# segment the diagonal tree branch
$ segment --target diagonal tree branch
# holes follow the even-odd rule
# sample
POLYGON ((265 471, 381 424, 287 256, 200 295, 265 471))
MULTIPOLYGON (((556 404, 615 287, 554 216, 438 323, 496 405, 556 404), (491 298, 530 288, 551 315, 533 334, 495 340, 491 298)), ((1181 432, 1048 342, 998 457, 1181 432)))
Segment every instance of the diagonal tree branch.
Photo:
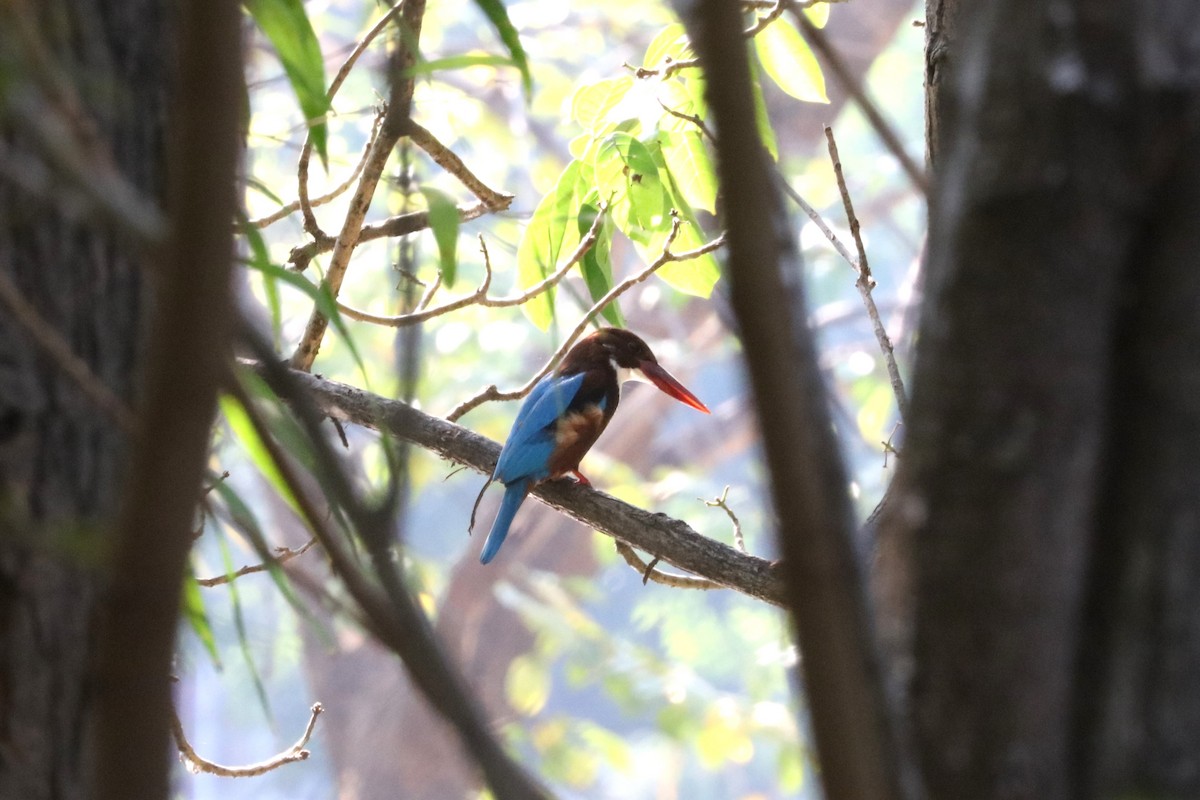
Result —
MULTIPOLYGON (((689 572, 775 605, 783 605, 783 587, 771 561, 739 552, 732 547, 702 535, 683 522, 631 506, 601 492, 567 481, 553 481, 536 488, 533 493, 543 502, 600 531, 689 572)), ((467 429, 419 411, 399 401, 385 399, 359 389, 294 371, 293 376, 306 388, 322 412, 337 419, 366 426, 400 438, 489 476, 493 470, 500 451, 500 445, 467 429)))

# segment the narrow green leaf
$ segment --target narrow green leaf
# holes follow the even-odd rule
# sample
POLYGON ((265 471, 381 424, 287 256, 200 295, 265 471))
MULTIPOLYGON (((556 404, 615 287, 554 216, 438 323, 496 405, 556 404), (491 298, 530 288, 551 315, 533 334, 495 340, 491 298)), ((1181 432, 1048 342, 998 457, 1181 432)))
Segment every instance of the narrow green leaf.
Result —
POLYGON ((428 204, 430 225, 439 251, 439 266, 446 288, 452 288, 456 277, 457 260, 456 249, 460 221, 456 203, 448 194, 431 187, 426 187, 421 190, 428 204))
POLYGON ((244 0, 244 4, 260 29, 276 50, 305 118, 312 124, 311 135, 313 146, 323 163, 327 163, 327 128, 323 120, 330 107, 326 92, 324 64, 319 42, 301 0, 244 0))
MULTIPOLYGON (((553 189, 539 202, 522 236, 518 249, 518 284, 521 289, 527 289, 548 277, 556 268, 569 220, 574 216, 571 205, 580 163, 573 160, 564 170, 553 189)), ((521 306, 526 317, 542 330, 547 330, 554 317, 554 293, 552 289, 538 295, 521 306)))
POLYGON ((516 66, 512 58, 488 54, 468 54, 420 61, 412 65, 403 72, 406 77, 426 75, 441 71, 468 68, 474 66, 516 66))
POLYGON ((222 666, 213 630, 205 608, 199 585, 196 581, 193 567, 189 560, 186 575, 182 589, 182 602, 183 616, 209 656, 215 669, 220 670, 222 666))
POLYGON ((301 291, 312 300, 317 308, 335 327, 346 343, 365 383, 369 389, 370 382, 365 363, 333 297, 324 283, 318 286, 299 273, 285 269, 273 263, 252 259, 246 262, 247 266, 301 291))
POLYGON ((485 14, 510 52, 513 62, 521 72, 523 88, 527 98, 531 96, 532 88, 532 82, 527 55, 520 41, 519 34, 509 18, 506 9, 501 0, 475 0, 475 2, 485 14))
POLYGON ((281 206, 285 205, 285 202, 276 194, 262 181, 253 177, 246 177, 247 186, 257 191, 269 199, 281 206))
MULTIPOLYGON (((280 295, 278 288, 278 278, 263 270, 263 284, 268 306, 271 314, 272 336, 273 341, 277 346, 281 339, 282 312, 280 295)), ((239 209, 238 213, 239 221, 250 248, 251 261, 258 266, 270 266, 271 262, 267 246, 260 230, 250 225, 243 212, 239 209)))
POLYGON ((617 123, 608 119, 609 114, 625 97, 634 84, 634 79, 628 75, 604 80, 581 86, 574 94, 571 104, 571 116, 584 128, 597 134, 604 132, 617 123))
POLYGON ((767 73, 784 92, 801 101, 820 103, 828 103, 824 77, 818 61, 801 35, 788 21, 779 18, 754 37, 754 44, 763 67, 767 73))
MULTIPOLYGON (((612 227, 604 221, 601 225, 595 245, 585 254, 581 264, 581 270, 593 302, 597 302, 612 289, 613 283, 610 250, 612 235, 612 227)), ((578 221, 578 229, 581 238, 586 235, 600 212, 599 208, 592 204, 586 204, 580 210, 578 221)), ((602 315, 612 324, 618 327, 624 327, 624 323, 618 304, 614 301, 605 305, 601 311, 602 315)))
POLYGON ((267 570, 281 594, 299 615, 311 622, 320 630, 321 626, 307 607, 296 595, 283 569, 272 560, 272 554, 256 518, 250 507, 226 481, 216 485, 215 492, 221 500, 234 527, 243 534, 252 545, 258 555, 267 566, 267 570))
POLYGON ((759 71, 755 63, 751 60, 752 84, 752 91, 755 108, 756 124, 764 146, 770 154, 773 159, 777 161, 779 156, 777 140, 771 122, 762 89, 759 71))
MULTIPOLYGON (((245 624, 240 595, 236 580, 231 579, 226 584, 230 597, 235 627, 241 653, 252 681, 258 700, 268 721, 273 719, 269 701, 261 676, 251 650, 245 624)), ((226 575, 231 578, 236 570, 226 537, 218 531, 217 539, 226 575)))

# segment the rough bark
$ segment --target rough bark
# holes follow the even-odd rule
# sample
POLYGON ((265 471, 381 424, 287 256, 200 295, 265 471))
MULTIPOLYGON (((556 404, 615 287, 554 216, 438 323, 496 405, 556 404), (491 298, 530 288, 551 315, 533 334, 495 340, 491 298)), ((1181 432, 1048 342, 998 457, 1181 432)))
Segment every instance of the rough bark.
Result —
POLYGON ((1197 179, 1198 12, 1190 2, 1113 0, 1051 4, 1011 0, 967 7, 949 58, 955 83, 939 98, 927 289, 910 422, 891 523, 911 537, 916 619, 912 708, 926 785, 932 798, 1194 797, 1200 794, 1200 634, 1193 609, 1200 586, 1200 487, 1188 461, 1200 443, 1196 309, 1200 303, 1195 215, 1200 212, 1197 179))
MULTIPOLYGON (((0 309, 0 798, 80 798, 88 796, 88 726, 93 714, 91 670, 94 641, 92 625, 100 585, 91 566, 108 539, 103 523, 114 511, 124 449, 123 436, 111 419, 98 412, 8 314, 0 309)), ((56 201, 71 194, 64 187, 55 199, 38 198, 0 179, 0 267, 49 326, 61 333, 104 385, 128 401, 137 376, 144 300, 142 275, 129 240, 56 201)), ((172 53, 169 16, 157 0, 75 0, 31 4, 45 48, 71 79, 93 88, 79 95, 99 137, 126 178, 151 197, 161 196, 164 117, 172 53)), ((14 164, 40 163, 33 141, 17 132, 0 107, 0 138, 14 164)), ((7 88, 31 77, 9 61, 16 53, 5 53, 7 88)))

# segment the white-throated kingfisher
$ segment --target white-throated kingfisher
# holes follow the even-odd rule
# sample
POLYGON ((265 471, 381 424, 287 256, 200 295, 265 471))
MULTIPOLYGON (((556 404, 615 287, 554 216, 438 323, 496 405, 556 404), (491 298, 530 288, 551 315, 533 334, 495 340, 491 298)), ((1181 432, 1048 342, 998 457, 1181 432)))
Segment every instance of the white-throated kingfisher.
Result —
POLYGON ((621 384, 628 379, 644 379, 680 402, 709 414, 709 408, 662 367, 643 340, 625 329, 604 327, 583 339, 569 351, 557 369, 537 383, 522 404, 498 460, 497 466, 476 500, 475 507, 492 481, 503 483, 506 491, 479 558, 484 565, 494 558, 505 539, 518 509, 536 484, 573 473, 581 483, 590 483, 579 471, 580 462, 610 421, 619 402, 621 384))

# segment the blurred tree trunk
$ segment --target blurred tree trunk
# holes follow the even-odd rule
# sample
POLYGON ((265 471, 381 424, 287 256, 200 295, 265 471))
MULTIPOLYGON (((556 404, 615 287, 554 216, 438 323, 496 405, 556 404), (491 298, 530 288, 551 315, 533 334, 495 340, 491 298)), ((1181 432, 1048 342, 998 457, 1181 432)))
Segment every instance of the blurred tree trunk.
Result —
POLYGON ((913 722, 926 785, 932 798, 1200 797, 1200 473, 1192 462, 1200 445, 1200 141, 1200 8, 1184 0, 1045 3, 1029 0, 964 5, 955 26, 957 3, 930 0, 930 43, 945 49, 930 54, 930 138, 937 185, 931 208, 928 274, 908 436, 883 539, 911 558, 913 722))
MULTIPOLYGON (((100 589, 94 561, 107 544, 103 528, 115 511, 125 446, 124 436, 35 345, 10 312, 0 304, 0 799, 86 798, 89 794, 89 730, 93 712, 94 620, 100 589)), ((0 276, 14 283, 31 307, 65 339, 103 384, 129 403, 138 371, 144 303, 142 274, 128 241, 78 211, 70 213, 69 185, 50 184, 47 195, 38 198, 0 177, 0 276)), ((172 50, 167 11, 155 0, 24 3, 45 52, 80 91, 82 106, 120 172, 150 197, 162 195, 163 129, 172 50)), ((4 98, 0 94, 0 161, 19 171, 41 163, 36 145, 5 114, 4 98)), ((45 75, 31 74, 17 54, 12 26, 0 47, 4 88, 15 93, 45 75)))

